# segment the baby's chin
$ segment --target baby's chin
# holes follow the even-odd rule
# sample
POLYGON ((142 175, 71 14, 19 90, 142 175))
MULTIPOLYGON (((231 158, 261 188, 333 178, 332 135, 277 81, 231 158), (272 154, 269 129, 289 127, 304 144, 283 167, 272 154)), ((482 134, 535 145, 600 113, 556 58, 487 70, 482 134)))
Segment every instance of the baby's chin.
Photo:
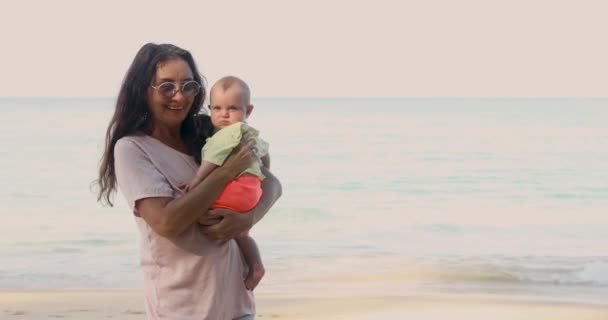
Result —
POLYGON ((216 132, 230 125, 214 125, 214 132, 216 132))
POLYGON ((232 123, 225 122, 213 123, 213 125, 216 130, 219 130, 229 126, 235 123, 241 122, 245 122, 243 121, 240 121, 232 123))

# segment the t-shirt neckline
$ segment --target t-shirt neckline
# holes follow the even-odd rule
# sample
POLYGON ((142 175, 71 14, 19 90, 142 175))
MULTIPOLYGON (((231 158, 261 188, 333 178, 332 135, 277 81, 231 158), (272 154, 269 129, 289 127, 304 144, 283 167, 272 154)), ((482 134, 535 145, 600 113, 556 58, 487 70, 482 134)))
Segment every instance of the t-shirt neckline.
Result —
POLYGON ((166 148, 167 148, 183 156, 185 156, 189 158, 194 158, 193 156, 182 152, 167 145, 161 141, 149 135, 144 135, 148 138, 154 141, 156 142, 154 143, 160 144, 166 148))

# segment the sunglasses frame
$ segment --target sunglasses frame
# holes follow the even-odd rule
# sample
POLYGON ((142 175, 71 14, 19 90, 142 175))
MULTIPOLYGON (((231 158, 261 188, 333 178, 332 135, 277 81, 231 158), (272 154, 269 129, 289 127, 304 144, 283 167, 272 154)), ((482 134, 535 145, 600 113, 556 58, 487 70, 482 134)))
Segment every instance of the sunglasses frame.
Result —
POLYGON ((187 81, 182 83, 180 82, 171 82, 169 81, 158 84, 157 86, 151 85, 151 87, 157 91, 159 95, 166 98, 170 98, 174 97, 177 93, 178 91, 181 92, 184 97, 189 98, 197 95, 200 91, 202 87, 199 82, 192 80, 187 81), (198 85, 198 87, 196 91, 196 93, 188 95, 184 94, 183 88, 184 89, 186 85, 191 84, 189 83, 194 83, 198 85), (167 95, 163 94, 160 90, 161 85, 162 86, 166 84, 172 84, 174 87, 171 93, 167 95))

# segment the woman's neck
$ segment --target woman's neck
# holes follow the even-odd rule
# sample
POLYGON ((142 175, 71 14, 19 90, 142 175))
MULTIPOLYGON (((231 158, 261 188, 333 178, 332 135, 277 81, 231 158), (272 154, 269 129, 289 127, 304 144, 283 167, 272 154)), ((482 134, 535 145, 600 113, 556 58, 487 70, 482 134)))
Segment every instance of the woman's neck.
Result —
POLYGON ((163 126, 156 125, 150 135, 151 136, 167 145, 168 146, 181 152, 187 153, 187 149, 182 139, 181 134, 179 128, 170 128, 163 126))

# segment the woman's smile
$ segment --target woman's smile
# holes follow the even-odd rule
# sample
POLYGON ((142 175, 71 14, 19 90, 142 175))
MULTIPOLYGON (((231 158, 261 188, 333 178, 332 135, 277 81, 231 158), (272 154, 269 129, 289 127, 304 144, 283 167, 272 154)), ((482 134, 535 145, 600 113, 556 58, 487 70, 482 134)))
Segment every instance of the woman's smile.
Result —
POLYGON ((184 107, 182 106, 172 106, 166 105, 165 108, 166 108, 173 111, 179 111, 184 109, 184 107))

